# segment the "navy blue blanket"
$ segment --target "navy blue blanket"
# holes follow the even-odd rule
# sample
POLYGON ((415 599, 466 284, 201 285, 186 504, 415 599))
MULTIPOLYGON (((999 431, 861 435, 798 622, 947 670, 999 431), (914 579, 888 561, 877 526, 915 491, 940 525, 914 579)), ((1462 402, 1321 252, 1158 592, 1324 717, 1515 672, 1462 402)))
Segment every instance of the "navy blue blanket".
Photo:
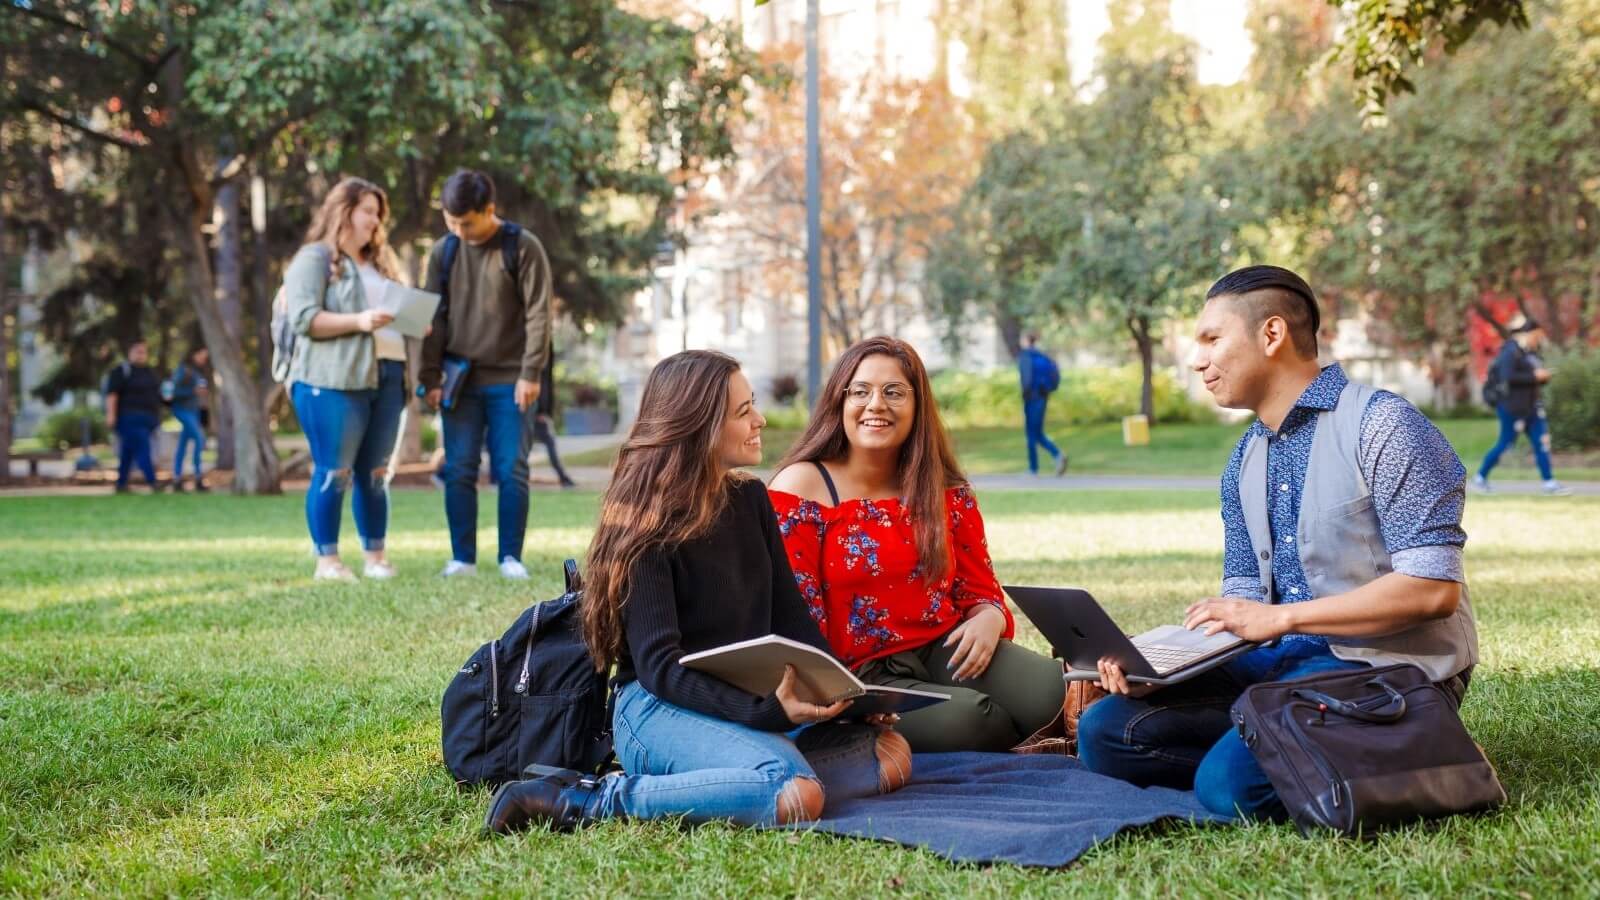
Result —
POLYGON ((984 753, 914 754, 912 782, 890 795, 854 800, 828 801, 823 819, 802 827, 846 836, 868 838, 924 848, 954 861, 1056 867, 1069 864, 1093 846, 1125 829, 1167 819, 1219 822, 1230 821, 1205 811, 1192 793, 1162 788, 1144 789, 1088 771, 1075 759, 1061 756, 984 753))

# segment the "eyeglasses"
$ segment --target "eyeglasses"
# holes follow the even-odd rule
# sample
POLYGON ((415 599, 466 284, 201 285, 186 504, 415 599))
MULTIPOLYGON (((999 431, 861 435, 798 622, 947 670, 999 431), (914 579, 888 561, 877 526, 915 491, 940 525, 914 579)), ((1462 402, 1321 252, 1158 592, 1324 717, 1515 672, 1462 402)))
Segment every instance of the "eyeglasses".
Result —
POLYGON ((854 407, 865 407, 869 404, 874 393, 880 393, 885 403, 892 407, 903 407, 911 401, 911 392, 909 386, 899 383, 889 383, 878 389, 871 385, 863 382, 851 384, 845 391, 845 399, 854 407))

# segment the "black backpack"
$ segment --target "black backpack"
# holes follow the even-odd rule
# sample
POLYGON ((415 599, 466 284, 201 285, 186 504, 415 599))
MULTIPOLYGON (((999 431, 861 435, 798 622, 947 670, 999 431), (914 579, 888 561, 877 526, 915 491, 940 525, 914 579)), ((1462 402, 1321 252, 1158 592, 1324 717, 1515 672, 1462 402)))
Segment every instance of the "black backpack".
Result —
POLYGON ((1511 362, 1506 353, 1502 352, 1497 355, 1487 368, 1485 380, 1482 389, 1482 397, 1485 403, 1491 408, 1497 408, 1509 398, 1509 392, 1503 365, 1511 362))
POLYGON ((560 597, 530 606, 500 638, 483 645, 465 662, 444 692, 441 709, 443 761, 460 787, 480 784, 495 785, 519 778, 528 764, 538 764, 598 773, 613 760, 611 736, 611 698, 606 674, 596 671, 581 634, 579 610, 581 595, 576 561, 565 562, 567 592, 560 597))

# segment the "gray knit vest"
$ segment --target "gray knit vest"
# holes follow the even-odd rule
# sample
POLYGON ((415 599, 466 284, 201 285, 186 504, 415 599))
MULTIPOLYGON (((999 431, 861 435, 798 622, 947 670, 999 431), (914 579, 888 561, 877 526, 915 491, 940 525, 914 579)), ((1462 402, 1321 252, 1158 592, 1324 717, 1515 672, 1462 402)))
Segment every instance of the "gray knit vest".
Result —
MULTIPOLYGON (((1239 488, 1247 528, 1260 573, 1265 598, 1273 599, 1271 553, 1296 550, 1313 597, 1324 597, 1351 591, 1393 570, 1369 489, 1359 464, 1358 449, 1362 417, 1375 388, 1350 382, 1342 391, 1335 409, 1318 412, 1293 547, 1274 548, 1269 521, 1269 492, 1281 487, 1267 484, 1267 441, 1252 437, 1243 454, 1239 488)), ((1396 633, 1374 638, 1329 637, 1329 646, 1335 656, 1376 666, 1405 662, 1419 666, 1436 681, 1444 681, 1477 662, 1477 637, 1467 589, 1463 583, 1458 609, 1447 618, 1426 621, 1396 633)))

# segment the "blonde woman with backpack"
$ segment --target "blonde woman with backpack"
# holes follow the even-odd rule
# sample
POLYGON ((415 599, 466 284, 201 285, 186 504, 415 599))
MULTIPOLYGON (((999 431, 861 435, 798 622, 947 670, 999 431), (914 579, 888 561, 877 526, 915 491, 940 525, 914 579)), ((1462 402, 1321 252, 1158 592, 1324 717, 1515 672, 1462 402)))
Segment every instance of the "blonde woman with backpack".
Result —
POLYGON ((386 193, 372 182, 350 177, 337 184, 324 200, 285 276, 283 292, 288 323, 295 336, 287 374, 290 398, 312 454, 313 472, 306 499, 306 517, 317 559, 315 579, 351 580, 355 574, 340 560, 338 543, 345 490, 351 488, 356 526, 362 542, 366 578, 389 578, 396 574, 385 553, 389 472, 407 396, 405 339, 391 326, 392 314, 378 307, 387 281, 401 279, 398 261, 386 242, 385 225, 390 211, 386 193))

